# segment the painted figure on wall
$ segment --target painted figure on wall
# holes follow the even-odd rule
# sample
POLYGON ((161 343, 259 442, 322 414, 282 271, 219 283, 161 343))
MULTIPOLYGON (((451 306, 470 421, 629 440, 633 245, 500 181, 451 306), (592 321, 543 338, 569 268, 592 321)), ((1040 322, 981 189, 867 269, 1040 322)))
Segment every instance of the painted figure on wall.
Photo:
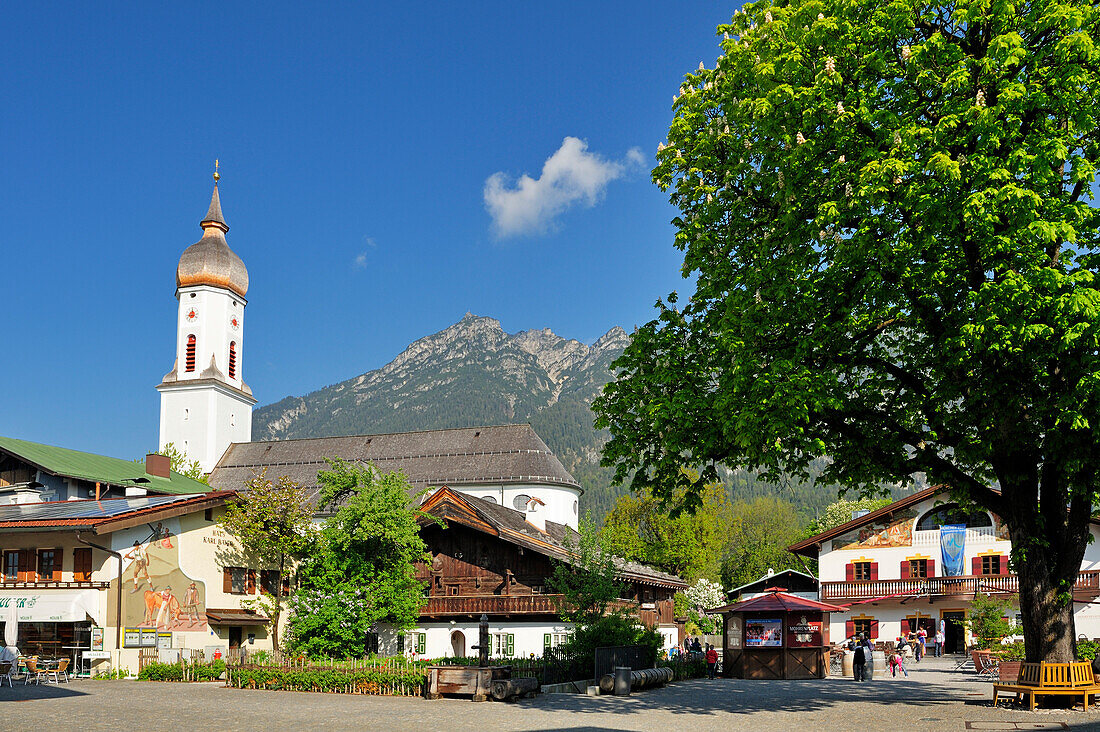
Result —
POLYGON ((186 575, 179 566, 179 544, 178 531, 172 531, 175 520, 150 525, 143 533, 137 533, 132 546, 123 554, 124 562, 123 580, 126 599, 123 608, 125 626, 151 628, 163 631, 204 631, 208 628, 205 613, 205 584, 186 575))
POLYGON ((898 547, 911 546, 913 541, 913 525, 917 514, 912 511, 902 511, 889 518, 888 523, 877 523, 864 527, 833 540, 832 545, 833 549, 854 549, 868 547, 898 547))

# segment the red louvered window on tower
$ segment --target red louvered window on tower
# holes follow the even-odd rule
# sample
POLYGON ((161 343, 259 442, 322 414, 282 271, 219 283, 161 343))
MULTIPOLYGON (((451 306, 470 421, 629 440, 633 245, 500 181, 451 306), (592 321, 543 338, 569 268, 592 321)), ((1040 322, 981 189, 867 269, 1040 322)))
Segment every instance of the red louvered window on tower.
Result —
POLYGON ((229 378, 236 378, 236 367, 237 355, 235 342, 231 342, 229 349, 229 378))
POLYGON ((185 371, 192 372, 195 370, 196 358, 196 338, 193 334, 188 336, 185 359, 185 371))

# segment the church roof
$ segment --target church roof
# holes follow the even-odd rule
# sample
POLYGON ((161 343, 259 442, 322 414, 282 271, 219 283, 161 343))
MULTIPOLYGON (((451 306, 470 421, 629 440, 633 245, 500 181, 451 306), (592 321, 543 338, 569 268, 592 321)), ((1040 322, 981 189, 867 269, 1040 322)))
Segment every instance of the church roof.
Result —
POLYGON ((0 453, 6 453, 51 475, 82 480, 93 483, 98 482, 115 486, 141 488, 153 493, 174 494, 193 494, 206 493, 211 490, 209 486, 171 470, 167 478, 147 473, 143 463, 84 452, 12 438, 0 436, 0 453))
POLYGON ((211 485, 223 489, 239 489, 264 467, 269 468, 269 477, 287 476, 318 494, 317 472, 329 468, 325 458, 337 458, 360 463, 372 463, 384 473, 402 471, 414 488, 449 486, 514 484, 518 483, 562 486, 579 490, 580 486, 528 423, 399 433, 233 443, 216 465, 210 476, 211 485))
POLYGON ((229 247, 224 235, 229 231, 222 214, 218 187, 216 182, 206 217, 202 220, 203 237, 184 251, 179 261, 176 278, 177 287, 203 284, 226 288, 245 298, 249 283, 247 270, 242 260, 229 247))

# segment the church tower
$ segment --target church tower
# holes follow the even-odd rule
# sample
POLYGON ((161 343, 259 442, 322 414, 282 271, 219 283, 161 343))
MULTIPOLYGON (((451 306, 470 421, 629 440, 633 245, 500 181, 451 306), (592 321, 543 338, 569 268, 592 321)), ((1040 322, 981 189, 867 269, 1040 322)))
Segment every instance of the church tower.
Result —
POLYGON ((219 176, 216 165, 214 190, 208 211, 201 222, 203 237, 183 252, 176 272, 176 297, 178 301, 175 365, 156 388, 161 393, 160 448, 171 443, 191 460, 197 460, 204 472, 209 473, 232 442, 251 442, 251 410, 256 401, 243 379, 245 298, 249 282, 245 264, 228 246, 225 236, 229 229, 222 214, 218 186, 219 176))

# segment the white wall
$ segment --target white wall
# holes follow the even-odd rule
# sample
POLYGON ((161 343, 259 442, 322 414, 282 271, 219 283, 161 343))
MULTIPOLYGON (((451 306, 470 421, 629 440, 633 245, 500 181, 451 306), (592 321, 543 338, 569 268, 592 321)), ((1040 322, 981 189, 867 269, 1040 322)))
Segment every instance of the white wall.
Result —
POLYGON ((578 529, 580 507, 579 503, 580 491, 568 486, 556 486, 536 484, 509 484, 507 485, 489 485, 479 486, 469 485, 451 487, 455 491, 494 501, 503 506, 515 509, 514 501, 517 496, 525 495, 537 498, 546 504, 542 507, 547 520, 566 525, 578 529))

